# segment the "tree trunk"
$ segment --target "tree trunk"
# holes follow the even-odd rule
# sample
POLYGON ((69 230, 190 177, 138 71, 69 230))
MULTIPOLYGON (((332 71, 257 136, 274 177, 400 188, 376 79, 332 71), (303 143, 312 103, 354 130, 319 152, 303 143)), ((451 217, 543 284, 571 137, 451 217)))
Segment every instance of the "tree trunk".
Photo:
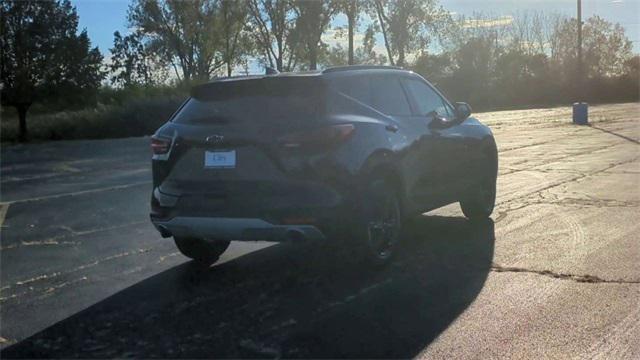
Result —
POLYGON ((405 55, 404 44, 400 43, 398 47, 398 60, 395 65, 400 67, 404 67, 405 65, 405 55))
POLYGON ((309 54, 310 70, 316 70, 317 68, 317 45, 311 44, 310 48, 309 49, 309 54))
POLYGON ((395 65, 390 44, 387 35, 386 29, 386 25, 384 21, 384 9, 382 3, 378 1, 375 2, 378 18, 380 23, 380 27, 382 31, 384 41, 388 56, 388 60, 391 66, 395 65))
POLYGON ((227 64, 227 76, 230 77, 231 77, 232 71, 231 61, 228 61, 227 64))
POLYGON ((20 142, 24 142, 28 140, 28 136, 26 120, 27 111, 29 106, 24 104, 23 104, 16 106, 18 112, 19 122, 19 140, 20 142))
POLYGON ((354 13, 350 13, 349 15, 348 13, 348 65, 353 65, 354 63, 354 35, 355 19, 355 15, 354 13))
POLYGON ((281 38, 277 36, 276 40, 277 44, 278 52, 276 60, 276 66, 278 71, 281 72, 283 71, 283 42, 281 38))

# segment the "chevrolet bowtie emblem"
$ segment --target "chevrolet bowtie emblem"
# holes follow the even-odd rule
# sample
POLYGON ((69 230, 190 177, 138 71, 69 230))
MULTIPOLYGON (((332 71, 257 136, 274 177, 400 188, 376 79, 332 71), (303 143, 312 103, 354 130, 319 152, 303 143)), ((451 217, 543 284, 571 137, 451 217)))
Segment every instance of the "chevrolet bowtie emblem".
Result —
POLYGON ((224 140, 224 136, 220 135, 213 135, 206 137, 205 142, 208 144, 216 145, 218 144, 222 144, 224 140))

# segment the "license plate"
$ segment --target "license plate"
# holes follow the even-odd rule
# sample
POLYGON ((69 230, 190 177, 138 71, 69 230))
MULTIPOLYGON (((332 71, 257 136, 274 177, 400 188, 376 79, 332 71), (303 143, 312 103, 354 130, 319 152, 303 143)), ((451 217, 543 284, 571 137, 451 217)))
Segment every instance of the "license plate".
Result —
POLYGON ((236 153, 235 149, 230 151, 205 151, 204 168, 235 168, 236 164, 236 153))

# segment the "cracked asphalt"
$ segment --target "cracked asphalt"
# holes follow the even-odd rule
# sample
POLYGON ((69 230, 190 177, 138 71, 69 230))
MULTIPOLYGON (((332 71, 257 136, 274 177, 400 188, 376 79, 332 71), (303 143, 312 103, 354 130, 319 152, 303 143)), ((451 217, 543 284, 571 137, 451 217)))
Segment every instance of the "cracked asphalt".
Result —
POLYGON ((640 103, 591 106, 591 126, 572 126, 570 108, 520 110, 476 114, 479 119, 492 127, 498 141, 500 161, 497 205, 491 221, 476 224, 465 220, 456 204, 429 213, 411 222, 407 237, 395 261, 383 271, 367 272, 347 261, 337 263, 313 246, 274 245, 267 243, 233 243, 218 265, 203 271, 178 254, 171 240, 160 238, 147 219, 150 182, 148 138, 64 142, 3 146, 1 167, 0 332, 1 357, 67 357, 275 358, 279 357, 440 358, 579 358, 640 359, 640 103))

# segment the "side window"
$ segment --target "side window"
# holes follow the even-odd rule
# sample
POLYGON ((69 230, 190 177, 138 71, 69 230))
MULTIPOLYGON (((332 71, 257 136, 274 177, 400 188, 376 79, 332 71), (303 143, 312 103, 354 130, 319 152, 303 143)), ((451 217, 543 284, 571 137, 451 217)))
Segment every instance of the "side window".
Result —
POLYGON ((390 76, 377 76, 370 79, 371 87, 371 105, 379 111, 388 115, 392 115, 407 116, 411 115, 410 107, 403 88, 402 87, 398 78, 390 76))
POLYGON ((365 77, 347 77, 335 80, 334 85, 336 90, 365 104, 370 105, 371 103, 370 88, 369 79, 365 77))
POLYGON ((453 117, 453 111, 440 95, 438 94, 424 82, 417 79, 403 79, 404 82, 413 100, 417 107, 417 115, 423 116, 435 110, 439 115, 449 118, 453 117))

